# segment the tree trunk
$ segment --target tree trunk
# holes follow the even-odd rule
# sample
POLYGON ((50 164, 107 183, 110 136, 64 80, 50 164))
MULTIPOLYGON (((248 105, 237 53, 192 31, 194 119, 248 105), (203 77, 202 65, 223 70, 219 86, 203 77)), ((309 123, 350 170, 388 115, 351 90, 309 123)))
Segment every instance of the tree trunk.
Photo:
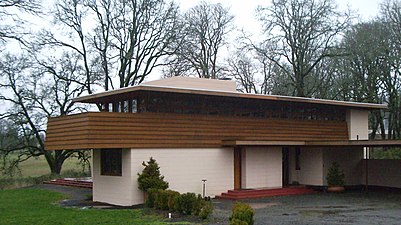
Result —
POLYGON ((57 151, 51 152, 53 151, 48 151, 44 153, 44 155, 45 157, 51 172, 51 174, 60 175, 63 163, 64 163, 65 159, 66 158, 62 155, 62 151, 57 151))

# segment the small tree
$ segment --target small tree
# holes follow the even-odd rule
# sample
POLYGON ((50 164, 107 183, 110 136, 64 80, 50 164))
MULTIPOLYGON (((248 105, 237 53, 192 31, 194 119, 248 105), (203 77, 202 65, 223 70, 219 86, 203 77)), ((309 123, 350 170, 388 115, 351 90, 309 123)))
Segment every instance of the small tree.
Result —
POLYGON ((144 167, 142 173, 138 173, 138 182, 139 186, 138 188, 146 193, 150 188, 166 190, 169 186, 168 182, 164 181, 164 176, 162 176, 160 172, 160 168, 156 160, 151 157, 149 161, 146 164, 145 160, 142 164, 144 167))
POLYGON ((341 170, 339 165, 337 162, 333 162, 331 166, 328 171, 326 179, 328 184, 328 186, 342 186, 345 184, 344 179, 345 176, 343 171, 341 170))

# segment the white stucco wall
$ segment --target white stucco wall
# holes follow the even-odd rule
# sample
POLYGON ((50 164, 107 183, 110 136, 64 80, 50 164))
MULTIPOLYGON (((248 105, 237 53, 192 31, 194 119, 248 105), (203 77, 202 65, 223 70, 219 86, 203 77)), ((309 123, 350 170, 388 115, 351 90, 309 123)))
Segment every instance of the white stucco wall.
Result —
POLYGON ((329 168, 333 162, 337 162, 342 170, 344 171, 345 179, 345 185, 360 185, 362 176, 362 168, 361 161, 363 158, 363 147, 342 147, 340 148, 335 148, 327 149, 323 150, 324 158, 324 185, 327 185, 326 177, 329 168))
POLYGON ((348 109, 350 110, 347 110, 346 119, 348 127, 349 139, 352 140, 357 140, 359 137, 359 140, 367 140, 368 138, 368 110, 367 110, 348 109))
POLYGON ((242 167, 243 168, 242 175, 243 180, 242 187, 245 188, 265 188, 282 187, 282 152, 281 147, 248 147, 243 150, 245 162, 242 167))
POLYGON ((321 148, 308 148, 302 147, 300 151, 300 170, 295 170, 295 148, 290 148, 290 183, 297 180, 300 184, 309 185, 323 185, 323 154, 321 148))
MULTIPOLYGON (((401 160, 393 159, 370 159, 368 163, 368 184, 370 185, 388 187, 401 188, 401 160)), ((362 164, 362 184, 366 184, 365 173, 365 166, 366 160, 364 160, 362 164)))
POLYGON ((101 171, 100 164, 100 150, 93 150, 93 171, 92 175, 93 183, 93 200, 95 201, 104 202, 117 205, 128 206, 133 204, 132 199, 132 184, 131 161, 131 150, 124 149, 122 152, 122 176, 106 176, 100 175, 101 171))
POLYGON ((234 188, 234 161, 232 148, 212 148, 200 149, 131 149, 132 176, 132 200, 133 204, 139 204, 143 202, 143 193, 138 189, 137 178, 137 174, 143 170, 142 161, 148 161, 151 156, 159 163, 161 173, 165 176, 165 180, 169 182, 169 188, 182 193, 189 192, 193 192, 198 194, 202 194, 202 179, 207 179, 206 195, 211 196, 220 195, 221 193, 234 188))

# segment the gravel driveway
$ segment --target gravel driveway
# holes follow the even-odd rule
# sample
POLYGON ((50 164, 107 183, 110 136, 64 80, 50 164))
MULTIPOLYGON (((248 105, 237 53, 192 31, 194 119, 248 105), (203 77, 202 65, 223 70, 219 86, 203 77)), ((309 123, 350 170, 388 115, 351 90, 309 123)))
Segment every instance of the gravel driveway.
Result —
MULTIPOLYGON (((367 193, 357 192, 351 192, 349 193, 335 194, 321 193, 306 195, 275 197, 244 201, 252 206, 255 211, 255 224, 325 224, 401 224, 401 193, 371 192, 367 193)), ((214 224, 226 224, 231 213, 231 209, 233 201, 227 200, 214 200, 215 211, 213 215, 214 224)))

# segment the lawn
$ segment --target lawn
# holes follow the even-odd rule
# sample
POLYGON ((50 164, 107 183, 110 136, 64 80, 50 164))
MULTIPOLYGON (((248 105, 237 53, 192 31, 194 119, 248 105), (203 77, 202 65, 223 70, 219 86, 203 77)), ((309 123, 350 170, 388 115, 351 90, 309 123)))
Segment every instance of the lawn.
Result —
MULTIPOLYGON (((20 172, 15 174, 11 177, 0 173, 0 190, 5 189, 10 189, 33 185, 41 183, 46 180, 48 180, 59 177, 50 175, 50 170, 48 165, 46 161, 42 155, 41 157, 31 158, 19 164, 20 172)), ((79 163, 78 158, 69 158, 64 162, 61 173, 60 177, 74 177, 91 176, 89 171, 82 172, 82 167, 79 163)))
POLYGON ((162 221, 162 218, 155 216, 143 215, 141 209, 120 209, 116 210, 106 209, 90 209, 68 208, 63 208, 56 203, 68 196, 55 192, 44 190, 24 188, 22 189, 4 190, 0 191, 0 224, 16 224, 20 225, 25 224, 39 224, 43 225, 48 224, 54 225, 59 224, 130 224, 168 224, 162 221))
MULTIPOLYGON (((34 158, 34 157, 27 160, 19 164, 20 172, 22 173, 17 173, 16 176, 19 177, 37 177, 50 174, 50 169, 43 155, 42 156, 34 158)), ((83 166, 79 165, 79 162, 77 158, 68 158, 64 163, 62 169, 62 173, 65 172, 73 171, 80 172, 82 171, 82 167, 83 166)), ((0 173, 0 178, 2 178, 2 176, 0 173)))

